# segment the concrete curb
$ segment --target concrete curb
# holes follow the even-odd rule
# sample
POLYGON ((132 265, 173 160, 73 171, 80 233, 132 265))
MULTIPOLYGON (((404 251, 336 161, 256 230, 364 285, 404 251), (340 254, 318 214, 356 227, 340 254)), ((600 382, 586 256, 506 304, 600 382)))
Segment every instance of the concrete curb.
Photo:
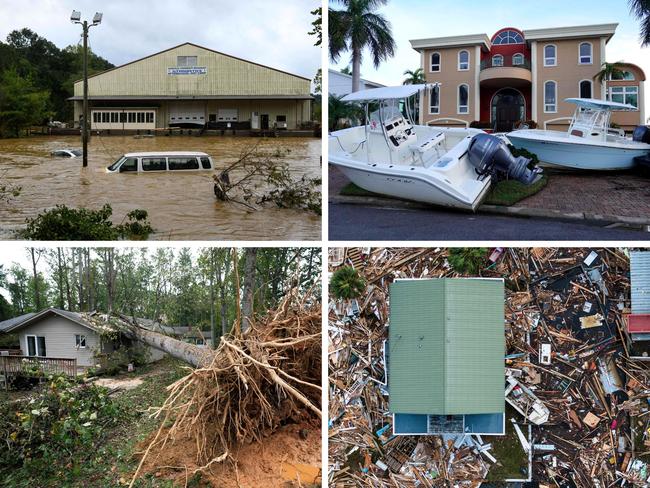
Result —
MULTIPOLYGON (((563 212, 558 210, 512 206, 512 207, 496 205, 481 205, 476 213, 482 213, 523 217, 533 217, 563 220, 581 220, 612 224, 619 224, 650 227, 650 217, 634 217, 602 214, 587 212, 563 212)), ((329 202, 336 204, 349 204, 379 206, 395 209, 424 210, 433 210, 443 208, 418 202, 371 196, 355 196, 338 195, 329 197, 329 202)))

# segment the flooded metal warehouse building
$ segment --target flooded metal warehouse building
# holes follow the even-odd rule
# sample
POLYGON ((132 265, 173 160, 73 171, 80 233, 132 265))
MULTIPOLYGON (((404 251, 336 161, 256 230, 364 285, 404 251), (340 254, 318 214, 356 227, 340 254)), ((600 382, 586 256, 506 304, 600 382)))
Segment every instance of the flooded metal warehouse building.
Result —
MULTIPOLYGON (((88 77, 89 116, 92 129, 121 131, 161 129, 172 127, 255 130, 283 129, 292 130, 301 128, 311 120, 310 79, 229 55, 191 43, 186 43, 88 77)), ((73 98, 75 119, 77 125, 83 112, 83 80, 75 82, 73 98)))

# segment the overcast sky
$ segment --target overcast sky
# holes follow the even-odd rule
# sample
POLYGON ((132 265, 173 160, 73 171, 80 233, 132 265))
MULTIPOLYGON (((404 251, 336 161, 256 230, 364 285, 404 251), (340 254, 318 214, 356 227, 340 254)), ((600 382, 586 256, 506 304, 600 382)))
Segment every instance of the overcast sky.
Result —
MULTIPOLYGON (((637 64, 650 76, 650 48, 641 49, 639 39, 639 22, 630 15, 626 0, 548 0, 541 2, 514 0, 418 0, 390 0, 388 5, 379 10, 391 22, 393 35, 397 45, 395 56, 375 70, 370 57, 366 55, 362 68, 362 78, 389 85, 402 84, 404 70, 414 70, 420 66, 419 54, 410 47, 409 39, 485 33, 490 37, 499 29, 510 26, 524 30, 531 29, 604 23, 618 23, 617 31, 607 46, 607 62, 613 62, 621 60, 637 64)), ((350 64, 350 56, 346 53, 333 68, 340 69, 350 64)), ((650 115, 650 96, 646 96, 646 115, 650 115)))
POLYGON ((83 19, 91 20, 96 10, 103 13, 103 23, 90 29, 90 45, 95 52, 117 66, 185 42, 192 42, 219 51, 306 77, 312 79, 321 63, 320 49, 313 46, 315 38, 306 34, 312 29, 311 22, 315 19, 309 12, 321 4, 320 0, 284 0, 277 2, 262 0, 235 1, 231 0, 107 0, 0 0, 0 39, 4 40, 12 30, 28 27, 61 48, 80 42, 81 26, 71 23, 69 19, 73 9, 81 10, 83 19))

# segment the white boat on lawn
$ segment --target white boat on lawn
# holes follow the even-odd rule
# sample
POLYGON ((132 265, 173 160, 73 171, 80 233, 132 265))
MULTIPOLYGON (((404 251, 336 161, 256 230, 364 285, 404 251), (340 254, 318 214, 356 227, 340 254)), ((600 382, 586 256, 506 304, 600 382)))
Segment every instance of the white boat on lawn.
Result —
POLYGON ((568 98, 564 101, 578 105, 567 132, 532 129, 515 130, 505 135, 515 148, 523 148, 537 155, 541 163, 564 168, 586 170, 623 170, 632 168, 635 164, 634 158, 650 154, 650 128, 643 126, 637 127, 632 138, 626 137, 624 131, 610 127, 611 112, 616 111, 626 111, 637 110, 635 106, 619 103, 594 99, 568 98))
POLYGON ((336 166, 355 184, 369 191, 401 198, 474 211, 486 196, 495 174, 503 174, 529 185, 538 180, 541 170, 528 168, 529 159, 513 157, 503 141, 478 129, 440 127, 416 125, 412 122, 414 95, 435 88, 437 84, 423 84, 379 88, 360 91, 344 96, 341 101, 364 103, 365 109, 365 125, 332 132, 329 137, 329 163, 336 166))

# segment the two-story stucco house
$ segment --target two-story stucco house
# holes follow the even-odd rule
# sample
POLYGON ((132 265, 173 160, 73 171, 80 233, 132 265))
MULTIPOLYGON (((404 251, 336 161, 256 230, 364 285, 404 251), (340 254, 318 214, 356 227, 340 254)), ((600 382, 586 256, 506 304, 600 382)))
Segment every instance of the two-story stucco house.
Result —
MULTIPOLYGON (((101 334, 97 326, 84 319, 82 314, 53 308, 49 308, 37 313, 29 313, 0 322, 0 332, 14 334, 18 336, 23 356, 68 359, 76 359, 78 367, 91 367, 97 363, 96 354, 108 354, 117 348, 118 340, 109 338, 101 334)), ((153 348, 149 347, 149 360, 154 361, 163 357, 164 353, 153 348)))
POLYGON ((427 82, 437 82, 441 85, 422 98, 420 109, 420 124, 466 126, 476 120, 497 131, 509 131, 520 121, 534 120, 540 128, 563 130, 567 128, 575 106, 563 100, 570 97, 608 99, 637 106, 637 112, 615 112, 611 120, 628 131, 645 122, 643 84, 646 76, 638 66, 625 63, 622 75, 606 84, 599 82, 596 77, 606 59, 606 46, 615 33, 617 24, 592 25, 524 30, 508 27, 499 30, 491 37, 481 34, 411 40, 411 45, 420 55, 427 82))

